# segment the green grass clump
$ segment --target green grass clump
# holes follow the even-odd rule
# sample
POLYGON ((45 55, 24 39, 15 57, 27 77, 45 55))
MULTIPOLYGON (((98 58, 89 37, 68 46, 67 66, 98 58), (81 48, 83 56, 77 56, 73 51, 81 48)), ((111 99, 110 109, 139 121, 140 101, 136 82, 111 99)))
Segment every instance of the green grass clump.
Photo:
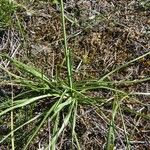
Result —
MULTIPOLYGON (((101 79, 93 81, 93 80, 78 82, 74 82, 70 80, 71 76, 68 75, 68 82, 61 79, 50 79, 43 74, 35 68, 27 65, 16 60, 17 59, 12 59, 6 56, 1 56, 10 60, 11 64, 15 66, 19 73, 19 75, 13 73, 6 69, 0 65, 0 69, 6 72, 11 78, 4 79, 0 79, 1 80, 0 85, 10 85, 14 87, 20 87, 25 90, 20 93, 20 94, 13 97, 13 105, 11 98, 7 98, 5 101, 1 102, 0 111, 0 116, 3 116, 13 111, 15 116, 19 109, 21 110, 25 107, 29 107, 36 108, 37 105, 43 102, 49 102, 49 104, 46 108, 42 108, 39 115, 34 113, 29 116, 27 120, 13 130, 9 134, 5 136, 1 139, 0 143, 3 143, 7 138, 11 136, 12 132, 14 133, 14 139, 17 138, 15 133, 20 129, 28 125, 31 129, 31 133, 26 136, 27 139, 26 144, 24 142, 24 149, 27 149, 29 145, 38 134, 38 133, 45 123, 48 121, 52 122, 53 127, 52 135, 46 148, 51 147, 51 149, 55 149, 56 144, 58 139, 61 135, 64 129, 68 126, 72 129, 72 142, 75 142, 79 149, 81 149, 79 144, 78 137, 75 131, 77 113, 77 109, 79 105, 92 105, 98 107, 104 104, 105 102, 98 99, 87 96, 86 92, 95 90, 100 89, 104 89, 112 91, 114 95, 112 110, 113 111, 112 115, 112 119, 110 121, 110 127, 108 136, 107 149, 114 147, 115 133, 115 117, 117 113, 122 111, 118 108, 121 108, 121 103, 124 99, 129 97, 131 94, 116 88, 115 84, 130 83, 137 83, 141 80, 129 81, 119 81, 114 84, 114 81, 105 80, 105 78, 115 72, 113 71, 102 77, 101 79), (61 120, 61 114, 65 114, 64 118, 65 119, 61 120), (33 126, 28 124, 32 124, 34 122, 36 125, 33 126)), ((138 58, 134 59, 137 60, 145 56, 150 54, 150 52, 138 58)), ((149 78, 140 81, 150 80, 149 78)), ((72 67, 68 66, 68 69, 72 69, 72 67)))
POLYGON ((0 0, 0 30, 2 27, 2 29, 11 25, 13 21, 13 15, 16 10, 17 7, 16 6, 12 1, 8 0, 0 0))

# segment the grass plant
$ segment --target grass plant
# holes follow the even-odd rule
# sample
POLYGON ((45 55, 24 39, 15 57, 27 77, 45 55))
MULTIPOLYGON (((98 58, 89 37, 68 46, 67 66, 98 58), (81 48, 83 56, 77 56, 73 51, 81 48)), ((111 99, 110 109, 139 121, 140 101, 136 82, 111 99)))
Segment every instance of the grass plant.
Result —
POLYGON ((17 138, 16 132, 25 127, 30 128, 30 134, 24 137, 26 142, 23 146, 23 150, 30 149, 30 145, 34 142, 35 138, 39 135, 40 131, 44 126, 46 122, 50 122, 52 125, 52 131, 45 149, 55 150, 57 147, 57 143, 63 132, 68 126, 71 131, 72 141, 72 149, 74 149, 74 145, 76 145, 76 148, 80 150, 82 147, 80 144, 78 135, 76 132, 76 126, 78 107, 81 105, 91 105, 99 109, 103 104, 107 102, 105 99, 101 101, 99 97, 94 99, 92 96, 88 96, 87 92, 97 90, 102 90, 104 89, 113 92, 112 105, 112 113, 111 118, 109 121, 109 128, 107 140, 106 149, 109 150, 114 149, 115 145, 115 139, 116 133, 117 128, 115 123, 115 119, 118 113, 121 115, 121 119, 123 124, 124 132, 126 139, 126 146, 128 150, 130 150, 130 140, 127 133, 122 111, 122 102, 126 99, 132 96, 136 95, 136 93, 130 93, 118 88, 119 85, 126 84, 130 84, 139 83, 150 80, 150 78, 138 79, 129 81, 125 80, 117 81, 111 81, 108 77, 124 68, 145 57, 150 55, 150 51, 120 66, 108 73, 101 77, 100 79, 84 81, 73 81, 73 67, 72 50, 68 48, 68 44, 66 32, 65 17, 64 11, 63 0, 60 1, 61 8, 62 26, 63 30, 64 44, 64 51, 65 59, 67 70, 67 81, 60 78, 52 79, 41 73, 41 71, 34 67, 23 63, 17 60, 18 59, 13 59, 3 54, 0 55, 2 59, 8 59, 15 68, 16 72, 14 72, 11 70, 7 69, 0 64, 0 69, 6 73, 9 78, 3 79, 1 76, 0 81, 1 86, 11 86, 12 94, 11 98, 7 98, 4 102, 1 102, 0 111, 0 116, 3 116, 11 114, 11 131, 6 135, 0 139, 0 144, 10 138, 11 140, 11 149, 15 150, 17 138), (39 114, 33 114, 26 120, 20 125, 16 127, 14 119, 18 111, 31 106, 35 109, 38 104, 42 106, 42 102, 48 103, 47 107, 42 109, 39 114), (13 93, 15 87, 19 87, 24 90, 18 95, 14 95, 13 93))
POLYGON ((6 28, 7 27, 11 25, 13 20, 12 17, 12 16, 16 10, 16 5, 13 4, 15 3, 13 3, 9 0, 0 0, 0 9, 1 7, 0 12, 0 29, 6 28))

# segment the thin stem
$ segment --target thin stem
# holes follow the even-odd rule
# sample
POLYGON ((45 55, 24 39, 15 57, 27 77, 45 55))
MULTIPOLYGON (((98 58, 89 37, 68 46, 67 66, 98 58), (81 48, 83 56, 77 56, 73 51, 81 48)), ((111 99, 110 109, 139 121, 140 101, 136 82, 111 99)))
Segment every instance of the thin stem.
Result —
MULTIPOLYGON (((13 118, 14 114, 13 113, 13 109, 11 112, 11 140, 12 150, 15 150, 15 146, 14 141, 15 143, 14 134, 14 123, 13 118)), ((14 98, 13 93, 13 83, 11 86, 11 104, 13 108, 13 96, 14 98)))
POLYGON ((61 2, 61 8, 62 22, 63 31, 64 41, 64 46, 65 52, 66 62, 68 75, 68 79, 69 85, 71 89, 73 88, 72 73, 71 57, 71 52, 69 48, 68 50, 67 37, 66 33, 65 18, 64 9, 63 0, 59 1, 61 2))
POLYGON ((121 117, 122 123, 123 123, 123 127, 124 131, 127 144, 127 150, 131 150, 130 146, 130 142, 128 137, 125 123, 124 119, 120 105, 119 103, 119 109, 121 117))
POLYGON ((125 67, 138 60, 143 59, 141 58, 148 56, 146 55, 150 55, 150 52, 148 52, 144 54, 126 63, 118 67, 107 74, 102 77, 102 78, 98 80, 98 82, 102 81, 114 73, 125 67))

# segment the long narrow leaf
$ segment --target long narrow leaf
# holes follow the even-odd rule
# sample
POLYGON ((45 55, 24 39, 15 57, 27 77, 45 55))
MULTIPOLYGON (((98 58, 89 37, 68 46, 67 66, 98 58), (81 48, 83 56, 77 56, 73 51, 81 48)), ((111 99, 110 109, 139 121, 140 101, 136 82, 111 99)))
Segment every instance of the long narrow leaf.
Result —
POLYGON ((148 56, 146 55, 150 55, 150 51, 146 53, 145 54, 138 57, 120 66, 110 72, 102 77, 103 78, 101 78, 97 81, 100 82, 102 81, 114 73, 123 68, 133 63, 134 62, 139 60, 142 59, 142 58, 148 56))
POLYGON ((42 114, 38 114, 38 115, 29 120, 15 129, 4 137, 0 142, 1 143, 2 143, 10 136, 12 132, 16 132, 17 131, 21 128, 30 123, 34 121, 40 117, 41 117, 42 114))
MULTIPOLYGON (((24 148, 24 150, 26 150, 33 139, 43 125, 47 118, 49 117, 50 113, 51 113, 56 109, 59 104, 63 99, 65 95, 65 94, 67 91, 66 89, 63 94, 62 94, 60 98, 48 111, 44 117, 40 124, 36 129, 34 133, 32 134, 24 148)), ((57 114, 58 113, 54 113, 50 118, 49 120, 52 120, 57 114)))
POLYGON ((45 94, 47 95, 43 95, 28 99, 24 99, 23 101, 25 102, 19 104, 12 107, 8 107, 10 108, 3 110, 5 111, 0 112, 0 116, 1 116, 11 111, 12 110, 16 109, 17 108, 23 107, 36 101, 47 97, 51 97, 53 95, 49 94, 45 94))
MULTIPOLYGON (((60 135, 65 127, 68 125, 70 117, 71 117, 71 114, 74 106, 75 100, 73 99, 71 99, 72 103, 69 109, 69 112, 64 119, 63 123, 61 127, 52 139, 51 144, 50 146, 54 144, 54 142, 55 144, 57 140, 60 135)), ((47 149, 47 148, 46 147, 46 149, 47 149)))

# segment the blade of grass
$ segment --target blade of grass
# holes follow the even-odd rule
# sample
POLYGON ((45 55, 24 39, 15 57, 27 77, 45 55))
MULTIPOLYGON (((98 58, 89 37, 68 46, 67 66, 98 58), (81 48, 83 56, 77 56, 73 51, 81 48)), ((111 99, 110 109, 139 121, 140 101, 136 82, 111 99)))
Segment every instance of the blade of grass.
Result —
POLYGON ((110 123, 109 128, 108 136, 106 148, 108 150, 113 150, 114 148, 114 139, 115 141, 114 134, 114 129, 115 131, 114 127, 115 129, 114 124, 114 118, 116 114, 117 106, 117 104, 116 106, 114 101, 113 106, 114 104, 113 108, 114 108, 112 115, 112 119, 110 123))
POLYGON ((127 150, 130 150, 131 148, 129 139, 127 133, 126 127, 123 116, 122 111, 120 105, 120 103, 118 108, 121 116, 122 124, 123 122, 123 127, 125 135, 127 146, 127 150))
POLYGON ((67 105, 68 105, 68 104, 70 101, 69 102, 67 101, 63 103, 60 102, 62 101, 64 97, 66 92, 68 91, 66 89, 63 94, 62 94, 60 98, 47 112, 40 124, 36 129, 34 133, 32 134, 27 143, 23 149, 26 150, 31 142, 38 132, 43 125, 47 118, 49 117, 50 113, 52 113, 54 111, 53 115, 50 117, 49 121, 51 121, 57 114, 59 112, 67 105), (59 106, 59 110, 58 108, 59 106), (56 108, 56 112, 55 110, 56 108))
POLYGON ((8 108, 1 112, 0 111, 0 116, 1 116, 7 113, 8 112, 9 112, 17 108, 19 108, 30 104, 36 101, 47 97, 51 97, 53 95, 49 94, 45 94, 47 95, 43 95, 32 98, 26 99, 24 99, 22 103, 16 105, 8 108))
POLYGON ((50 82, 48 78, 37 70, 37 69, 33 67, 20 62, 21 61, 14 60, 16 59, 11 59, 12 63, 18 68, 24 71, 29 73, 38 78, 43 80, 44 81, 49 84, 50 82))
MULTIPOLYGON (((56 118, 54 122, 55 122, 53 130, 53 135, 55 135, 58 129, 59 121, 59 111, 58 114, 57 113, 56 118)), ((54 150, 56 149, 56 143, 55 142, 50 146, 51 141, 50 143, 49 141, 49 150, 54 150), (51 146, 51 149, 50 148, 51 146)))
POLYGON ((134 92, 130 94, 137 95, 141 95, 150 96, 150 92, 145 93, 143 92, 134 92))
POLYGON ((115 118, 117 113, 117 109, 118 111, 119 109, 120 102, 121 102, 127 98, 129 96, 127 95, 124 96, 120 99, 122 100, 119 100, 119 93, 116 92, 115 97, 116 95, 116 99, 114 99, 113 104, 112 112, 113 110, 112 115, 112 117, 110 123, 109 129, 107 142, 106 149, 109 150, 110 150, 114 148, 114 140, 115 140, 114 136, 115 132, 114 134, 115 130, 115 124, 114 126, 115 118))
POLYGON ((121 90, 109 87, 105 86, 94 86, 96 87, 93 86, 89 87, 85 88, 87 87, 83 88, 82 92, 84 92, 88 90, 102 89, 106 89, 112 91, 119 92, 117 93, 127 94, 127 93, 121 90))
POLYGON ((72 72, 72 62, 71 55, 71 51, 69 48, 68 50, 67 37, 66 31, 65 20, 64 7, 63 0, 60 0, 61 8, 62 23, 63 33, 64 41, 64 45, 65 53, 66 61, 68 76, 68 80, 70 88, 71 90, 73 87, 72 72))
POLYGON ((40 114, 36 116, 26 122, 15 129, 8 134, 6 135, 5 136, 0 142, 1 143, 3 143, 10 135, 11 137, 12 132, 16 132, 17 131, 21 128, 30 123, 34 121, 40 117, 41 117, 42 114, 40 114))
MULTIPOLYGON (((64 129, 68 124, 71 116, 72 111, 74 107, 75 101, 76 100, 71 98, 72 103, 71 103, 68 114, 66 116, 64 119, 63 123, 61 127, 57 132, 54 137, 52 137, 51 145, 50 146, 57 142, 57 140, 60 135, 64 129)), ((46 150, 48 149, 47 147, 46 150)))
MULTIPOLYGON (((74 139, 77 145, 78 150, 81 150, 80 145, 78 140, 77 135, 75 131, 76 121, 77 112, 77 108, 78 104, 76 99, 75 101, 75 105, 72 113, 73 120, 72 123, 72 145, 73 143, 74 143, 74 139)), ((73 149, 73 145, 72 146, 72 150, 73 149)))
MULTIPOLYGON (((6 99, 8 99, 7 101, 1 103, 0 108, 0 110, 7 109, 9 107, 11 107, 11 99, 9 99, 10 98, 6 96, 6 99)), ((26 103, 27 99, 21 99, 19 100, 15 100, 13 103, 14 106, 19 105, 25 103, 26 103)), ((59 98, 60 96, 57 94, 51 94, 51 97, 59 98)), ((15 96, 14 98, 16 98, 15 96)))
POLYGON ((150 80, 150 77, 146 77, 148 78, 139 79, 131 80, 126 80, 114 81, 115 84, 133 84, 145 82, 150 80))
POLYGON ((9 71, 7 70, 9 69, 4 68, 0 63, 0 69, 7 73, 7 75, 8 73, 10 77, 11 76, 17 79, 23 78, 14 74, 9 71))
POLYGON ((48 78, 40 72, 35 68, 31 66, 25 64, 13 58, 13 59, 6 55, 2 55, 1 53, 1 56, 7 58, 9 61, 10 59, 10 62, 14 64, 17 68, 22 70, 22 71, 30 73, 30 74, 39 79, 43 81, 49 85, 51 85, 53 87, 50 80, 48 79, 50 78, 48 78))
POLYGON ((145 82, 150 80, 150 77, 145 78, 141 79, 127 80, 113 81, 101 81, 94 79, 96 80, 92 79, 94 80, 86 80, 75 83, 75 86, 78 88, 76 89, 80 88, 79 89, 88 86, 86 87, 91 86, 106 86, 113 85, 117 85, 126 84, 124 85, 129 84, 127 85, 133 84, 145 82))
POLYGON ((115 126, 114 121, 115 123, 115 117, 117 113, 118 107, 118 103, 116 99, 115 98, 113 102, 112 113, 112 117, 110 121, 109 129, 107 141, 106 148, 106 150, 113 150, 114 148, 115 134, 115 126))
POLYGON ((146 53, 145 54, 138 57, 120 66, 110 72, 102 77, 102 78, 97 81, 100 82, 102 81, 114 73, 123 68, 129 65, 134 62, 139 60, 148 55, 150 55, 150 51, 146 53))
POLYGON ((41 83, 40 85, 39 82, 36 82, 25 79, 24 80, 20 79, 18 80, 12 80, 12 84, 10 81, 1 81, 0 85, 9 85, 13 84, 13 86, 24 87, 26 87, 36 91, 39 91, 37 90, 41 88, 38 87, 40 87, 46 90, 46 89, 50 89, 50 87, 46 86, 46 85, 41 83))
POLYGON ((144 113, 138 112, 134 110, 127 107, 122 107, 123 110, 129 113, 131 113, 138 116, 142 117, 143 119, 150 120, 150 115, 149 114, 147 115, 144 113))
MULTIPOLYGON (((11 146, 12 150, 15 150, 15 144, 14 131, 13 133, 14 127, 14 114, 12 109, 11 111, 11 146)), ((11 85, 11 105, 13 108, 13 104, 14 94, 13 91, 14 93, 13 86, 13 85, 11 85)))

